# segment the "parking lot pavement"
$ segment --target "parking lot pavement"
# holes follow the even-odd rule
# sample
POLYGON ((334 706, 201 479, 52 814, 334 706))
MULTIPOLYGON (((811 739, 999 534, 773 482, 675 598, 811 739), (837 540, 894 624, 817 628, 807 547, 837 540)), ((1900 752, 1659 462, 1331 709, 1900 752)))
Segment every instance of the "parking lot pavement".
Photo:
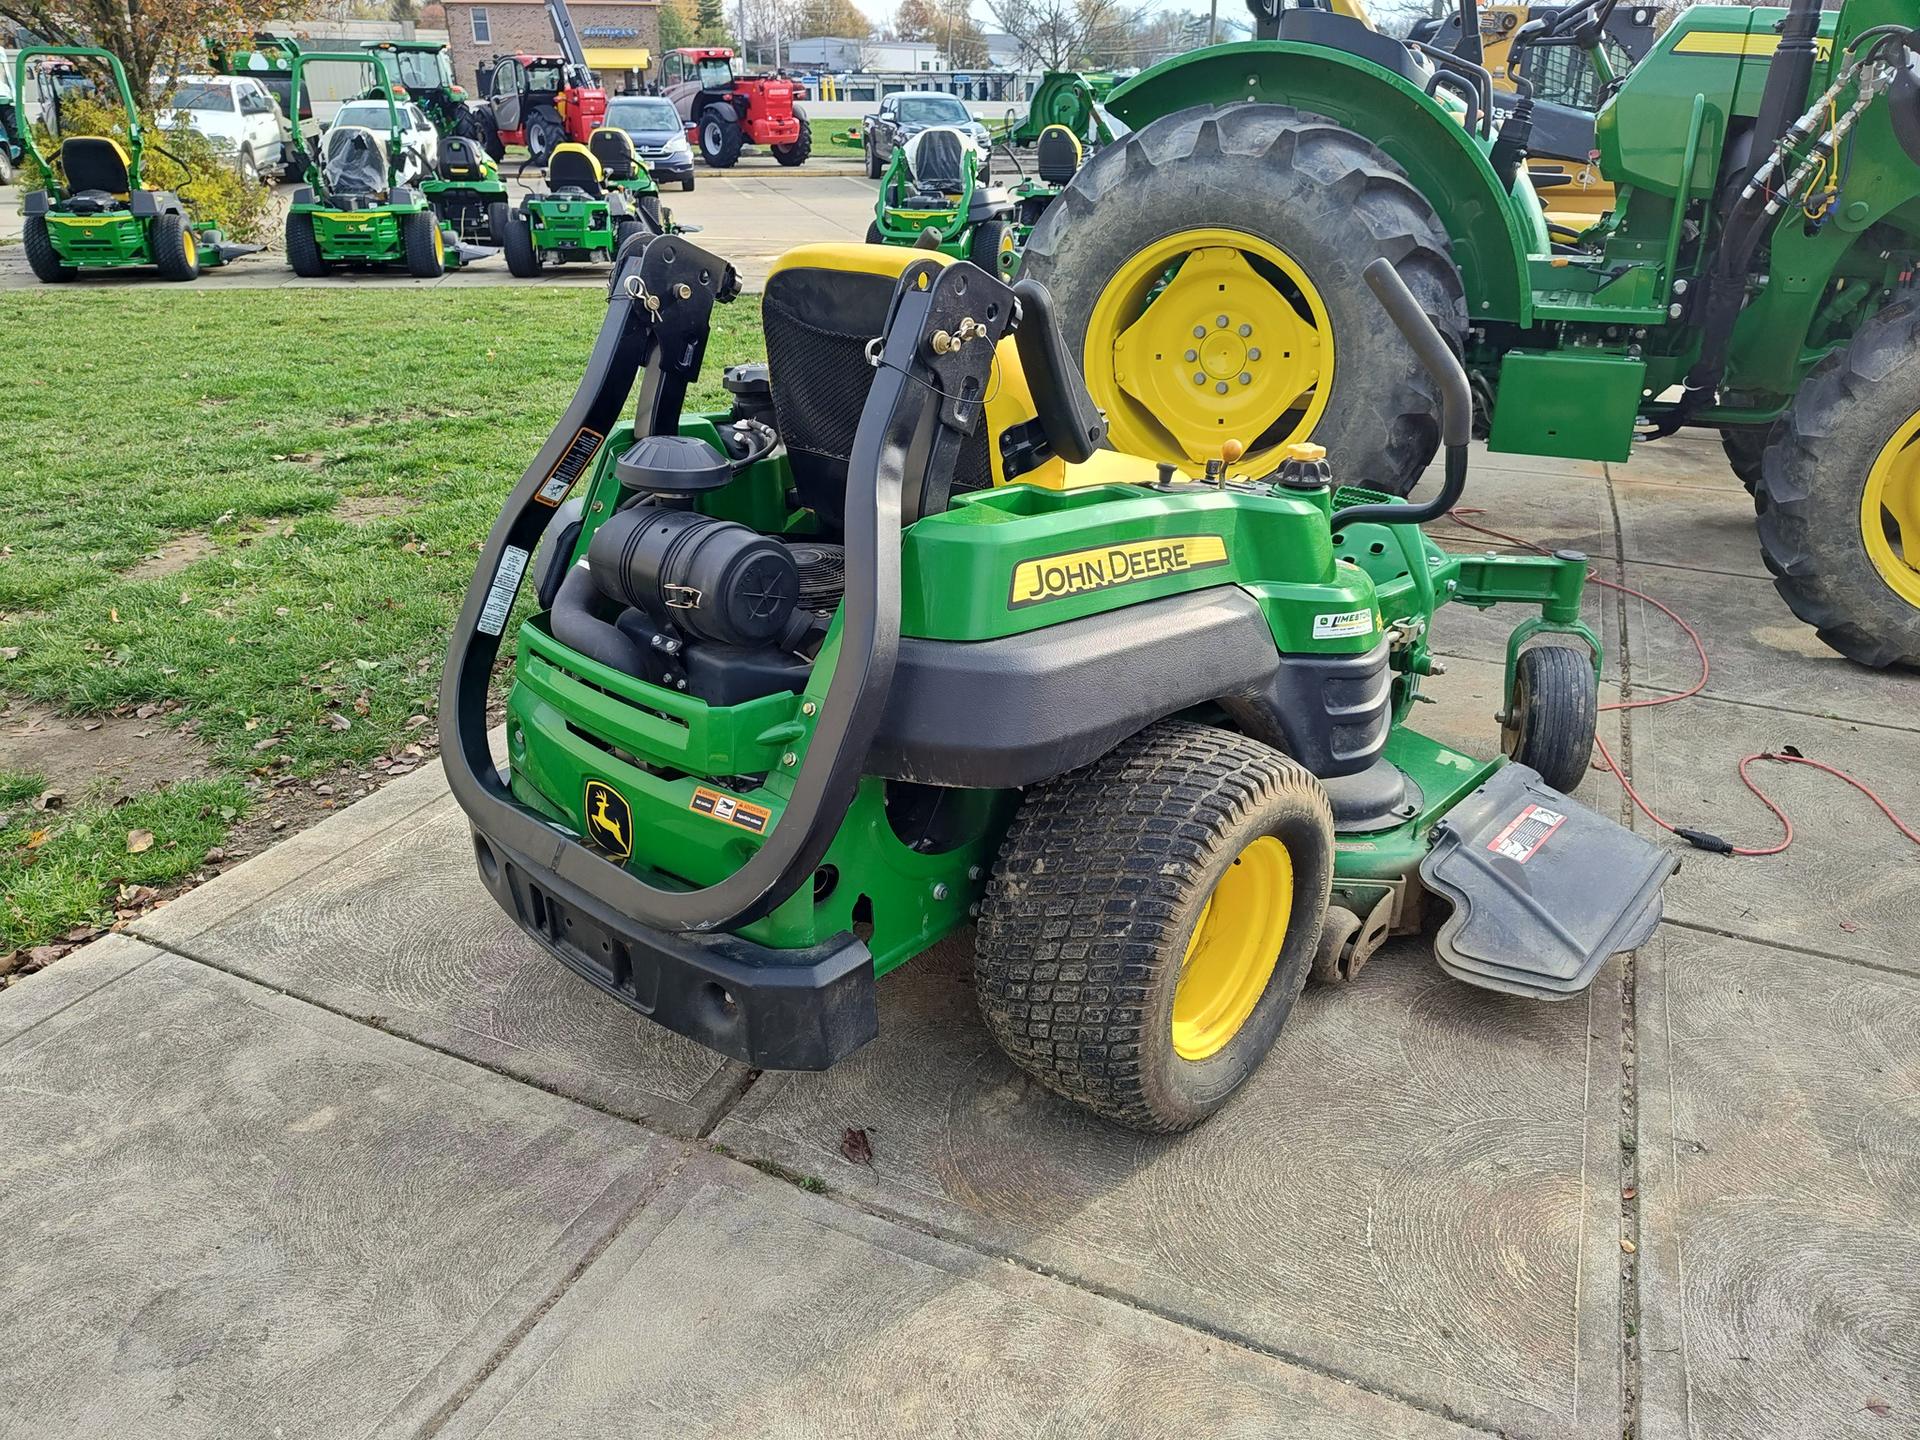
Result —
MULTIPOLYGON (((763 156, 748 156, 731 171, 697 168, 695 191, 663 190, 662 203, 679 225, 699 227, 696 242, 733 262, 748 289, 758 289, 774 257, 798 244, 822 241, 861 241, 872 218, 876 186, 862 175, 858 158, 823 157, 792 171, 763 156)), ((340 273, 317 281, 298 278, 286 265, 275 220, 264 251, 205 274, 193 284, 209 287, 256 287, 366 285, 424 288, 503 284, 529 288, 552 285, 604 285, 608 268, 598 264, 555 265, 536 279, 515 280, 499 254, 434 280, 418 280, 394 271, 340 273)), ((20 189, 0 187, 0 290, 36 286, 21 247, 20 189)), ((107 272, 80 277, 73 285, 104 288, 165 283, 137 272, 107 272)), ((519 195, 527 186, 509 165, 505 172, 511 194, 519 195)), ((292 189, 282 186, 275 195, 283 205, 292 189)))
MULTIPOLYGON (((1572 1003, 1542 1006, 1459 987, 1436 970, 1424 939, 1395 941, 1348 986, 1309 990, 1270 1061, 1226 1110, 1188 1136, 1156 1140, 1107 1127, 1035 1087, 998 1054, 976 1015, 965 935, 883 980, 879 1039, 828 1074, 756 1074, 658 1030, 571 976, 516 932, 477 883, 466 826, 436 770, 409 777, 0 995, 0 1191, 16 1220, 3 1271, 18 1304, 0 1311, 1 1433, 794 1436, 1542 1436, 1844 1440, 1920 1433, 1920 974, 1910 926, 1920 861, 1867 806, 1827 776, 1766 773, 1798 821, 1787 856, 1750 861, 1687 851, 1656 938, 1572 1003)), ((1482 523, 1592 555, 1600 577, 1628 580, 1695 621, 1716 657, 1702 698, 1603 717, 1650 805, 1743 841, 1775 833, 1734 770, 1739 755, 1788 743, 1855 771, 1905 815, 1920 814, 1920 739, 1907 678, 1862 671, 1812 647, 1750 565, 1751 509, 1708 436, 1600 467, 1482 456, 1467 494, 1482 523)), ((1458 749, 1490 754, 1502 681, 1492 617, 1441 612, 1435 642, 1449 660, 1421 726, 1458 749)), ((1588 613, 1608 650, 1608 700, 1666 695, 1691 683, 1665 616, 1629 596, 1598 592, 1588 613)), ((1624 816, 1623 794, 1596 770, 1579 797, 1624 816)), ((709 188, 750 215, 759 181, 709 188)), ((1448 545, 1501 543, 1453 526, 1448 545)))

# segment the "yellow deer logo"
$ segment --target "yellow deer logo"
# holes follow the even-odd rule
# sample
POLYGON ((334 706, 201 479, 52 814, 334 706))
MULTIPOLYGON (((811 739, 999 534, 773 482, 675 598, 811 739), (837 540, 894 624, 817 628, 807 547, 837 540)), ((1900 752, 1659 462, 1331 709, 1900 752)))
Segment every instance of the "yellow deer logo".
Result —
POLYGON ((629 806, 620 794, 602 780, 587 780, 585 791, 585 810, 589 839, 615 859, 626 859, 632 852, 632 820, 629 806))

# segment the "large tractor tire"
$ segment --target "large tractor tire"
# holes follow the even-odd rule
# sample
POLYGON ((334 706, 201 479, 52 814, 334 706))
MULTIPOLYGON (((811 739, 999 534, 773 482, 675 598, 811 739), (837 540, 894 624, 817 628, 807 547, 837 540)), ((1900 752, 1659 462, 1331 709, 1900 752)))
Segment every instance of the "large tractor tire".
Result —
POLYGON ((1460 348, 1467 326, 1464 287, 1437 214, 1390 158, 1363 137, 1320 118, 1275 104, 1178 111, 1099 151, 1041 218, 1024 248, 1021 273, 1051 289, 1069 345, 1080 353, 1092 397, 1107 412, 1114 448, 1190 464, 1218 456, 1228 439, 1246 446, 1252 474, 1276 464, 1286 443, 1310 439, 1326 447, 1339 481, 1397 494, 1410 491, 1439 444, 1439 390, 1360 278, 1372 259, 1387 258, 1449 342, 1460 348))
POLYGON ((976 942, 976 990, 987 1028, 1008 1056, 1042 1085, 1122 1125, 1162 1133, 1189 1129, 1220 1107, 1265 1058, 1294 1006, 1316 953, 1332 875, 1334 836, 1329 800, 1312 774, 1270 747, 1231 731, 1180 720, 1150 726, 1086 768, 1029 790, 1005 837, 981 911, 976 942))
POLYGON ((702 114, 699 127, 699 138, 702 157, 709 166, 716 168, 731 168, 738 159, 744 140, 740 124, 725 108, 710 105, 702 114))
POLYGON ((1905 300, 1884 309, 1862 326, 1848 345, 1824 358, 1805 379, 1764 458, 1757 498, 1759 540, 1779 592, 1797 617, 1814 626, 1820 639, 1847 658, 1866 666, 1920 665, 1920 302, 1905 300))
POLYGON ((490 109, 469 107, 467 114, 474 137, 489 156, 497 163, 505 159, 505 145, 501 138, 496 120, 490 109))
POLYGON ((285 225, 285 245, 288 261, 297 276, 304 278, 320 278, 328 274, 329 264, 320 252, 311 216, 305 214, 289 213, 285 225))
POLYGON ((530 164, 543 169, 548 157, 554 148, 566 140, 566 132, 557 117, 542 114, 534 117, 529 123, 525 132, 530 164))
POLYGON ((406 267, 409 274, 417 278, 437 278, 445 273, 445 243, 438 216, 431 209, 404 215, 401 225, 406 267))
POLYGON ((172 281, 193 281, 200 273, 197 236, 180 213, 163 213, 153 218, 149 234, 149 246, 160 277, 172 281))
POLYGON ((802 165, 811 156, 813 145, 811 128, 803 114, 796 108, 795 115, 800 121, 799 137, 790 145, 775 145, 771 147, 775 159, 781 166, 796 167, 802 165))
POLYGON ((24 219, 23 245, 31 271, 42 283, 64 283, 74 278, 78 268, 63 263, 51 239, 47 222, 43 216, 31 216, 24 219))

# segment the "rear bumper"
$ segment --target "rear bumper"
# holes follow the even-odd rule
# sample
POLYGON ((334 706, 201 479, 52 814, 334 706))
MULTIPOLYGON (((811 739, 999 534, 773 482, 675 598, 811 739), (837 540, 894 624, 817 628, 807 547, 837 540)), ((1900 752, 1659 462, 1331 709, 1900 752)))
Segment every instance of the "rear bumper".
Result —
POLYGON ((643 157, 646 167, 657 183, 662 180, 683 181, 694 177, 694 165, 691 155, 684 158, 663 158, 643 157))
POLYGON ((665 1028, 757 1069, 813 1071, 830 1067, 872 1039, 878 1030, 873 963, 865 944, 848 933, 806 950, 778 951, 725 934, 664 933, 637 924, 614 908, 474 828, 476 859, 481 880, 508 915, 555 958, 608 995, 665 1028))
POLYGON ((782 145, 793 144, 799 139, 802 122, 796 116, 777 119, 769 118, 750 122, 748 143, 764 145, 782 145))

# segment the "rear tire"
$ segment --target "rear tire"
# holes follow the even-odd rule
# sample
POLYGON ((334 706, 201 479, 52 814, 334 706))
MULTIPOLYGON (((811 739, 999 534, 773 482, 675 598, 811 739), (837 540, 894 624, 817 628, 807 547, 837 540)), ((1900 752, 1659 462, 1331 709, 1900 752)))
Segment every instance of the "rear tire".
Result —
POLYGON ((616 263, 630 243, 643 243, 653 233, 643 220, 628 220, 617 225, 614 232, 614 243, 609 255, 609 260, 616 263))
POLYGON ((730 168, 736 163, 745 140, 739 123, 726 117, 717 106, 711 106, 702 115, 699 131, 701 153, 706 163, 715 168, 730 168))
POLYGON ((51 239, 47 222, 43 216, 29 216, 24 221, 23 244, 30 267, 36 278, 45 283, 65 283, 71 281, 77 272, 77 267, 69 266, 62 261, 51 239))
POLYGON ((1573 646, 1546 644, 1523 651, 1517 662, 1513 692, 1509 695, 1501 735, 1502 751, 1516 762, 1534 769, 1550 787, 1571 795, 1590 770, 1597 725, 1597 678, 1589 653, 1573 646))
POLYGON ((658 193, 652 193, 639 197, 638 208, 652 234, 666 233, 662 213, 661 202, 658 193))
POLYGON ((496 120, 489 109, 476 109, 471 112, 475 134, 486 153, 497 163, 505 159, 505 145, 501 138, 496 120))
POLYGON ((1759 540, 1779 592, 1795 615, 1815 628, 1820 639, 1841 654, 1867 667, 1920 666, 1920 447, 1920 305, 1906 300, 1887 307, 1862 325, 1849 344, 1825 357, 1808 375, 1779 426, 1779 439, 1766 451, 1757 499, 1759 540))
POLYGON ((1333 871, 1333 824, 1328 800, 1313 776, 1277 751, 1233 731, 1166 720, 1125 741, 1096 763, 1030 790, 1005 837, 982 908, 977 937, 976 987, 986 1026, 1009 1057, 1039 1083, 1108 1119, 1143 1131, 1172 1132, 1190 1128, 1218 1109, 1265 1058, 1288 1017, 1315 956, 1333 871), (1183 978, 1201 982, 1200 1006, 1182 992, 1183 978), (1256 964, 1221 967, 1236 949, 1256 964), (1207 991, 1221 997, 1218 1009, 1206 1006, 1207 991), (1259 882, 1284 874, 1285 888, 1259 882), (1231 904, 1215 931, 1214 911, 1231 904), (1237 924, 1246 943, 1231 942, 1237 924))
POLYGON ((526 141, 531 164, 544 169, 548 157, 553 149, 565 140, 565 132, 555 120, 545 116, 537 116, 529 124, 526 131, 526 141))
POLYGON ((865 244, 885 244, 886 240, 877 222, 870 222, 865 237, 865 244))
POLYGON ((863 160, 867 179, 879 179, 883 172, 881 163, 878 157, 876 149, 870 140, 863 140, 863 160))
POLYGON ((1764 452, 1771 442, 1774 426, 1722 426, 1720 432, 1723 448, 1733 472, 1750 494, 1755 492, 1761 475, 1764 452))
POLYGON ((328 263, 322 256, 318 246, 311 217, 303 214, 290 213, 285 224, 285 244, 288 261, 295 274, 303 278, 321 278, 328 273, 328 263))
POLYGON ((683 193, 695 191, 696 186, 696 182, 694 177, 691 175, 681 181, 681 189, 683 193))
POLYGON ((974 264, 1003 280, 1010 279, 1018 263, 1018 252, 1014 245, 1014 232, 1012 226, 1002 220, 982 221, 975 226, 970 240, 968 258, 974 264))
POLYGON ((1412 488, 1439 445, 1439 390, 1360 278, 1374 258, 1387 258, 1457 352, 1468 328, 1464 287, 1438 215, 1392 160, 1367 139, 1328 121, 1279 105, 1237 104, 1223 109, 1195 108, 1168 115, 1094 154, 1039 220, 1023 251, 1022 274, 1051 289, 1069 348, 1081 358, 1095 400, 1109 414, 1115 448, 1182 462, 1217 454, 1221 440, 1240 439, 1256 466, 1290 441, 1310 439, 1326 447, 1335 471, 1352 482, 1403 496, 1412 488), (1247 340, 1250 380, 1228 369, 1183 392, 1184 360, 1171 327, 1163 354, 1149 337, 1127 384, 1159 384, 1162 392, 1144 401, 1120 384, 1114 344, 1150 308, 1155 255, 1180 252, 1179 236, 1202 230, 1238 232, 1283 257, 1308 280, 1324 312, 1324 325, 1299 287, 1272 258, 1237 248, 1255 283, 1242 286, 1265 333, 1289 306, 1307 319, 1288 317, 1278 325, 1284 339, 1319 333, 1317 368, 1310 383, 1273 406, 1266 398, 1304 380, 1307 360, 1292 348, 1256 357, 1262 334, 1247 340), (1097 306, 1111 285, 1102 335, 1090 334, 1097 306))
POLYGON ((811 156, 813 145, 810 124, 801 117, 799 137, 790 145, 775 145, 771 147, 776 161, 783 166, 794 167, 802 165, 811 156))
POLYGON ((511 274, 519 278, 531 278, 539 275, 543 260, 534 244, 529 220, 522 214, 511 214, 507 222, 503 247, 507 264, 511 274))
POLYGON ((14 179, 15 173, 14 162, 4 146, 0 144, 0 186, 11 185, 14 179))
POLYGON ((489 244, 504 247, 510 212, 508 204, 504 201, 491 201, 487 208, 489 244))
POLYGON ((444 242, 437 216, 429 209, 405 215, 401 224, 406 266, 409 274, 417 278, 437 278, 445 273, 444 242))
POLYGON ((163 213, 153 219, 149 232, 149 243, 160 278, 177 282, 194 280, 199 276, 198 242, 180 213, 163 213))

